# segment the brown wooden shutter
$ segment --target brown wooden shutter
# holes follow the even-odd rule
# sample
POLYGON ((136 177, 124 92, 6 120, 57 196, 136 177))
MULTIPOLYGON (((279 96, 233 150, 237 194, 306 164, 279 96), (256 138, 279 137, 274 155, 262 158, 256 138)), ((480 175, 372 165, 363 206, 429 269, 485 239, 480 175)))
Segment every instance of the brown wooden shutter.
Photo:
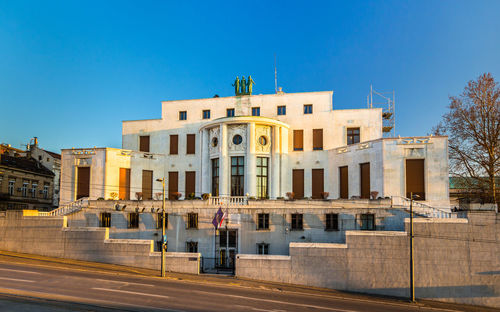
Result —
POLYGON ((186 172, 185 173, 185 197, 187 197, 191 194, 194 193, 196 197, 195 188, 195 178, 196 174, 195 171, 188 171, 186 172))
POLYGON ((362 163, 364 164, 360 164, 360 190, 361 188, 360 194, 361 198, 370 198, 370 163, 362 163))
POLYGON ((186 138, 187 142, 186 147, 186 154, 195 154, 195 134, 187 134, 186 138))
POLYGON ((144 152, 150 152, 150 136, 140 136, 140 138, 139 151, 144 152))
POLYGON ((348 167, 346 166, 342 167, 339 167, 339 176, 340 188, 339 186, 340 192, 340 198, 347 199, 348 199, 349 194, 348 185, 348 167))
POLYGON ((174 192, 175 193, 179 192, 178 191, 178 172, 169 172, 168 179, 168 196, 169 200, 174 200, 175 198, 174 192))
POLYGON ((145 200, 150 200, 153 198, 152 193, 153 175, 153 171, 149 170, 143 170, 142 173, 142 199, 145 200))
POLYGON ((294 150, 298 151, 302 151, 303 149, 303 130, 294 130, 293 133, 293 137, 294 150))
POLYGON ((77 172, 77 194, 76 199, 79 199, 85 197, 89 197, 90 191, 90 167, 78 167, 77 172))
POLYGON ((312 198, 316 199, 320 199, 322 198, 322 194, 320 194, 324 192, 324 170, 322 169, 312 169, 312 198))
POLYGON ((170 154, 173 155, 177 155, 178 153, 178 135, 170 135, 170 154))
POLYGON ((304 197, 304 170, 302 169, 293 169, 293 171, 292 190, 295 196, 295 198, 300 199, 304 197))
POLYGON ((418 200, 425 200, 425 192, 424 169, 424 159, 406 159, 406 197, 410 198, 412 193, 419 196, 418 200))
POLYGON ((119 199, 122 200, 129 200, 130 198, 130 169, 126 168, 120 168, 119 175, 119 199))
POLYGON ((313 129, 313 150, 322 150, 323 148, 323 129, 313 129))

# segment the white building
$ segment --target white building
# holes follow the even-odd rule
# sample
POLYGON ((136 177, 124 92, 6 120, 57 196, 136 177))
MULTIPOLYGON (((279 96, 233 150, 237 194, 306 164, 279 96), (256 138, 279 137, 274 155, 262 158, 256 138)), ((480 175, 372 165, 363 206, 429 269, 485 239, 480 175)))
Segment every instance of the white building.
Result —
POLYGON ((447 137, 382 138, 382 108, 335 110, 332 104, 333 91, 323 92, 237 96, 163 102, 161 119, 124 121, 122 132, 122 149, 102 148, 78 149, 66 149, 62 151, 62 173, 61 204, 68 203, 82 197, 112 199, 148 199, 161 198, 161 183, 155 180, 166 177, 168 198, 200 197, 205 193, 211 193, 212 197, 230 197, 238 201, 240 196, 275 199, 293 194, 295 198, 361 198, 397 196, 406 197, 412 192, 430 205, 449 206, 447 137))

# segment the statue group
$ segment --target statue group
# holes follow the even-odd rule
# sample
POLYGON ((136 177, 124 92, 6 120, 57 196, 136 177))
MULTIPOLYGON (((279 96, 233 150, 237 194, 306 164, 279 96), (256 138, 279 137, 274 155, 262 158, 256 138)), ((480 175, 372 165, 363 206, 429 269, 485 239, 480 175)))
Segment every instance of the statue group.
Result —
POLYGON ((253 77, 249 76, 247 81, 243 75, 241 80, 240 81, 239 77, 236 77, 235 81, 232 85, 235 89, 235 94, 236 96, 243 95, 251 95, 252 93, 253 86, 255 83, 252 78, 253 77))

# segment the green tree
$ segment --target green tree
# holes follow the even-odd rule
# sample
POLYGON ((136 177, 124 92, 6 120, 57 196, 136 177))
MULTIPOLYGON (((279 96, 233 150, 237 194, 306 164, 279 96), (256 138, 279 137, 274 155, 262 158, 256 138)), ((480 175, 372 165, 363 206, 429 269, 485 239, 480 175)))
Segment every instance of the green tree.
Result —
POLYGON ((493 201, 497 202, 498 177, 500 169, 500 88, 498 84, 490 73, 484 73, 475 80, 469 81, 462 94, 458 96, 451 96, 449 110, 443 117, 442 121, 433 129, 434 135, 447 135, 449 139, 449 150, 450 170, 451 176, 462 177, 461 181, 470 189, 479 189, 493 201))

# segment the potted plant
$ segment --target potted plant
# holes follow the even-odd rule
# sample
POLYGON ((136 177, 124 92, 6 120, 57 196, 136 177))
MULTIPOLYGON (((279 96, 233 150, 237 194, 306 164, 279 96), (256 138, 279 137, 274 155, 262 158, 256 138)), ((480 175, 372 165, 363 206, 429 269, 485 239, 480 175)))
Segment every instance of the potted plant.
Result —
POLYGON ((370 192, 371 197, 373 200, 377 199, 377 196, 379 192, 375 191, 371 191, 373 192, 370 192))
POLYGON ((321 192, 320 194, 322 199, 325 200, 327 200, 329 196, 329 192, 321 192))
POLYGON ((287 192, 286 195, 289 200, 293 200, 295 199, 295 195, 294 192, 287 192))
POLYGON ((137 201, 142 200, 143 194, 142 192, 137 192, 135 193, 136 199, 137 201))

